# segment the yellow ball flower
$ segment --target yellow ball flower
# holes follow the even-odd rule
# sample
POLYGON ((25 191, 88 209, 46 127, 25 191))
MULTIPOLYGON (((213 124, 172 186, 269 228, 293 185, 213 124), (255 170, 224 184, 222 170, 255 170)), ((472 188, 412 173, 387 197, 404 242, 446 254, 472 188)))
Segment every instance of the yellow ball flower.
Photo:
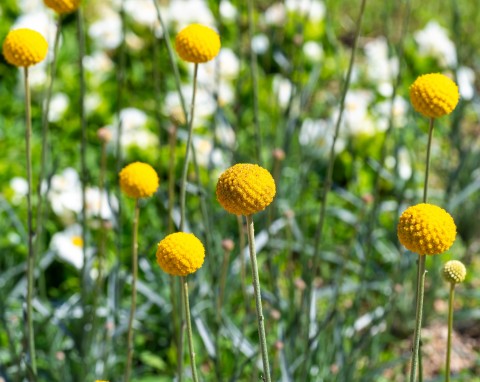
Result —
POLYGON ((451 113, 455 108, 459 100, 459 93, 458 88, 454 81, 442 74, 436 73, 422 75, 417 78, 414 83, 410 86, 410 99, 415 110, 427 117, 432 118, 437 118, 451 113))
POLYGON ((64 14, 73 12, 77 10, 80 5, 81 1, 82 0, 44 0, 45 5, 60 14, 64 14))
POLYGON ((28 67, 36 64, 42 61, 46 57, 48 49, 48 43, 42 35, 36 31, 25 28, 10 31, 7 35, 3 44, 3 54, 7 62, 18 67, 28 67))
POLYGON ((465 265, 461 262, 457 260, 453 260, 446 262, 443 268, 443 273, 444 279, 448 282, 457 284, 464 281, 467 273, 465 265))
POLYGON ((158 188, 159 184, 159 179, 157 174, 153 167, 148 164, 140 162, 135 162, 124 167, 119 174, 120 187, 125 194, 133 198, 143 198, 152 196, 158 188))
POLYGON ((224 209, 233 214, 246 216, 263 210, 272 202, 276 192, 275 182, 272 176, 266 169, 254 164, 236 164, 228 169, 223 173, 219 177, 216 188, 216 195, 217 199, 224 209))
POLYGON ((196 63, 203 63, 211 60, 218 55, 221 46, 220 37, 213 29, 199 24, 192 24, 185 28, 176 36, 175 43, 175 48, 180 57, 185 61, 196 63))
POLYGON ((205 256, 205 250, 203 245, 199 239, 191 233, 178 232, 169 235, 161 241, 158 244, 156 255, 158 265, 167 273, 176 276, 186 276, 198 270, 203 264, 205 256))
POLYGON ((431 255, 443 253, 450 248, 454 241, 456 236, 456 227, 453 218, 443 209, 434 205, 422 203, 408 208, 404 211, 400 217, 397 229, 397 233, 399 240, 407 249, 420 255, 431 255))

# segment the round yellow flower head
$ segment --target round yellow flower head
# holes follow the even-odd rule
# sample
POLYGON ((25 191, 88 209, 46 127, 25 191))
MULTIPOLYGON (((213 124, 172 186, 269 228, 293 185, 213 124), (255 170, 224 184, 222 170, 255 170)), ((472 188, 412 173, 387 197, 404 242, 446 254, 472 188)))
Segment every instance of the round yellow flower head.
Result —
POLYGON ((219 177, 216 188, 216 195, 217 199, 224 209, 233 214, 246 216, 263 210, 272 202, 276 192, 275 182, 272 176, 266 169, 254 164, 236 164, 228 169, 223 173, 219 177))
POLYGON ((80 5, 81 1, 82 0, 44 0, 45 5, 60 14, 64 14, 73 12, 77 10, 80 5))
POLYGON ((3 54, 7 62, 18 67, 28 67, 36 64, 45 59, 48 49, 48 43, 42 35, 36 31, 25 28, 10 31, 5 38, 3 45, 3 54))
POLYGON ((175 40, 175 48, 180 57, 185 61, 195 63, 203 63, 211 60, 218 55, 221 45, 219 34, 212 29, 203 25, 197 24, 191 24, 178 33, 175 40))
POLYGON ((159 179, 157 174, 153 167, 148 164, 140 162, 134 162, 123 168, 119 174, 120 187, 125 194, 133 198, 143 198, 152 196, 156 191, 159 185, 159 179))
POLYGON ((203 245, 199 239, 191 233, 178 232, 169 235, 159 242, 156 254, 157 264, 167 273, 176 276, 186 276, 198 270, 203 264, 205 256, 205 250, 203 245))
POLYGON ((446 281, 452 283, 456 283, 454 284, 460 283, 464 281, 467 273, 465 265, 461 262, 457 260, 451 260, 446 262, 443 268, 443 276, 446 281))
POLYGON ((422 75, 417 78, 414 83, 410 86, 410 99, 415 110, 427 117, 432 118, 437 118, 451 113, 455 108, 459 100, 459 91, 457 86, 454 81, 442 74, 436 73, 422 75))
POLYGON ((410 207, 405 210, 400 217, 397 229, 397 233, 399 240, 407 249, 420 255, 431 255, 443 253, 450 248, 454 241, 456 236, 456 227, 453 219, 450 214, 438 206, 422 203, 410 207))

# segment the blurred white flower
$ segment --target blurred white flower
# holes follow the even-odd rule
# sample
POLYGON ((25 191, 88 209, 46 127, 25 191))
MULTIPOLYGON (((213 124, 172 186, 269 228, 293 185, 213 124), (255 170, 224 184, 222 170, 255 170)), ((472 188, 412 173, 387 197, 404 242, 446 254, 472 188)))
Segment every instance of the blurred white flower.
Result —
POLYGON ((252 39, 251 43, 251 47, 254 52, 259 55, 264 54, 269 48, 270 43, 268 37, 264 34, 256 34, 252 39))
POLYGON ((472 99, 475 93, 475 71, 468 67, 463 66, 458 68, 457 73, 457 78, 459 90, 460 95, 463 99, 468 100, 472 99))
POLYGON ((370 80, 377 84, 377 89, 379 93, 386 97, 390 96, 393 90, 393 86, 392 84, 394 79, 398 73, 399 65, 397 57, 389 57, 387 40, 383 37, 378 37, 367 42, 364 47, 367 60, 367 75, 370 80))
MULTIPOLYGON (((393 105, 393 122, 395 127, 401 127, 405 126, 406 122, 406 118, 409 105, 407 101, 403 97, 396 95, 393 105)), ((378 115, 377 122, 378 130, 385 131, 388 127, 390 116, 391 107, 392 105, 391 100, 386 100, 375 104, 374 108, 374 112, 378 115)))
POLYGON ((58 216, 67 224, 71 224, 75 219, 75 215, 81 212, 82 205, 81 196, 81 185, 78 173, 74 168, 67 168, 60 174, 56 174, 52 177, 49 191, 47 197, 54 213, 58 216))
POLYGON ((217 118, 216 125, 215 134, 216 138, 220 143, 221 145, 232 149, 236 143, 236 138, 235 133, 232 127, 225 118, 217 118))
MULTIPOLYGON (((237 78, 240 68, 240 61, 231 48, 222 48, 221 49, 217 57, 213 60, 199 66, 197 79, 199 84, 210 84, 216 82, 217 66, 218 68, 219 80, 226 80, 230 81, 237 78)), ((190 69, 193 76, 193 68, 190 69)))
POLYGON ((442 27, 435 21, 430 21, 424 29, 418 31, 413 35, 419 49, 419 53, 426 56, 430 56, 438 60, 439 64, 450 67, 456 66, 457 60, 456 49, 454 43, 449 38, 446 29, 442 27))
POLYGON ((12 199, 12 203, 17 205, 23 202, 28 192, 28 184, 27 180, 21 177, 15 177, 10 180, 10 187, 14 192, 12 199))
POLYGON ((105 52, 97 50, 90 55, 84 57, 83 62, 85 70, 93 74, 95 77, 102 78, 109 72, 113 69, 113 62, 105 52))
POLYGON ((315 41, 306 41, 303 46, 303 52, 306 58, 312 62, 319 62, 323 57, 323 50, 322 45, 315 41))
POLYGON ((219 8, 220 15, 221 15, 223 20, 230 21, 234 21, 237 14, 237 10, 236 8, 230 1, 226 0, 221 0, 219 8))
POLYGON ((286 20, 287 12, 284 4, 279 2, 273 4, 264 12, 263 16, 267 25, 284 26, 286 20))
MULTIPOLYGON (((193 127, 195 128, 203 125, 209 117, 213 115, 217 106, 212 94, 208 91, 202 88, 197 89, 195 104, 195 110, 193 127)), ((177 91, 171 91, 167 93, 164 104, 164 113, 167 115, 171 115, 172 111, 181 110, 181 104, 179 95, 177 91)), ((191 102, 192 94, 193 90, 191 85, 183 85, 181 90, 188 109, 191 102)))
POLYGON ((87 115, 91 114, 92 112, 97 110, 97 109, 100 105, 102 100, 99 94, 95 93, 89 93, 86 95, 85 102, 85 111, 87 115))
POLYGON ((407 180, 411 178, 413 170, 412 169, 410 155, 408 150, 403 146, 399 148, 398 155, 398 169, 399 175, 402 179, 407 180))
POLYGON ((39 2, 38 0, 19 0, 18 3, 20 9, 22 13, 22 14, 45 10, 45 6, 44 6, 43 2, 39 2))
POLYGON ((50 103, 49 113, 48 120, 51 122, 58 122, 62 118, 65 113, 67 109, 69 104, 69 100, 68 96, 64 93, 57 93, 52 96, 50 103))
MULTIPOLYGON (((72 265, 77 269, 81 269, 83 265, 84 259, 83 249, 82 230, 80 224, 74 224, 61 231, 56 233, 52 236, 50 244, 50 249, 62 260, 72 265)), ((91 248, 87 252, 92 253, 91 248)))
POLYGON ((213 144, 211 140, 206 138, 196 136, 198 137, 194 137, 193 142, 195 149, 198 164, 203 167, 207 167, 209 163, 211 152, 212 154, 213 144))
POLYGON ((287 106, 290 100, 292 93, 294 89, 293 85, 290 80, 279 75, 276 75, 273 80, 273 90, 277 97, 278 102, 281 107, 284 108, 287 106))
POLYGON ((137 23, 144 26, 151 27, 159 24, 158 21, 156 10, 154 3, 150 0, 126 0, 124 3, 124 10, 126 14, 130 17, 137 23))
MULTIPOLYGON (((369 135, 374 134, 377 130, 376 126, 368 112, 369 105, 373 99, 373 95, 371 91, 365 90, 350 90, 347 94, 345 101, 345 107, 342 120, 342 126, 341 133, 354 135, 364 134, 369 135)), ((337 110, 333 113, 332 122, 336 123, 339 111, 337 110)))
POLYGON ((99 187, 87 187, 86 192, 86 208, 87 216, 99 217, 104 220, 114 221, 114 212, 118 211, 118 201, 114 194, 108 195, 104 189, 101 193, 99 187))
MULTIPOLYGON (((327 120, 306 118, 303 122, 300 130, 299 139, 299 143, 303 146, 307 146, 320 147, 328 150, 333 142, 333 132, 334 126, 332 122, 327 120)), ((341 136, 336 140, 335 150, 337 153, 343 151, 346 145, 345 141, 341 136)))
POLYGON ((92 23, 89 28, 88 33, 91 38, 100 49, 112 50, 116 48, 121 44, 122 38, 122 24, 121 19, 118 13, 108 7, 102 7, 100 13, 102 18, 92 23))
POLYGON ((303 16, 308 15, 309 20, 316 22, 323 20, 326 12, 325 4, 319 0, 286 0, 285 4, 288 11, 297 13, 303 16))
MULTIPOLYGON (((131 146, 136 146, 143 149, 156 146, 158 145, 158 136, 146 128, 148 118, 146 113, 136 108, 131 107, 120 110, 120 119, 122 126, 122 135, 120 144, 122 148, 127 148, 131 146)), ((118 124, 106 126, 112 132, 112 138, 110 142, 110 147, 114 147, 116 144, 118 129, 118 124)))
POLYGON ((126 44, 131 50, 135 51, 139 51, 144 48, 145 44, 144 40, 141 38, 136 34, 130 31, 126 33, 126 44))
POLYGON ((179 31, 185 27, 192 23, 199 23, 215 28, 215 19, 206 1, 202 0, 177 0, 175 1, 170 1, 169 6, 165 13, 165 18, 168 23, 173 25, 175 30, 179 31))

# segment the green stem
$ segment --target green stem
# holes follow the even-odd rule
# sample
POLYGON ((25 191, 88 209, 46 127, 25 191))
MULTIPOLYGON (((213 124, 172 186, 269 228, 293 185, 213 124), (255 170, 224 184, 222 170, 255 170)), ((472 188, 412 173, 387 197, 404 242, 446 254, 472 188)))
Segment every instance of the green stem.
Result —
POLYGON ((264 322, 264 318, 262 308, 261 294, 259 277, 255 246, 254 229, 254 223, 251 215, 246 215, 247 225, 247 233, 249 245, 249 249, 252 268, 252 275, 255 297, 258 327, 264 374, 263 379, 266 382, 271 382, 270 369, 268 357, 267 346, 264 322))
POLYGON ((188 285, 186 277, 182 277, 183 289, 182 287, 185 312, 187 328, 187 333, 189 348, 192 376, 194 382, 198 382, 198 376, 195 363, 195 357, 196 357, 194 349, 192 329, 191 321, 191 317, 189 304, 188 289, 188 285))
POLYGON ((139 212, 140 211, 139 204, 139 199, 136 199, 135 203, 135 207, 133 225, 132 252, 132 264, 131 305, 128 325, 127 346, 127 362, 124 375, 124 382, 128 382, 130 375, 134 348, 133 341, 133 322, 135 314, 137 293, 136 292, 136 286, 138 270, 138 234, 139 212))
MULTIPOLYGON (((262 141, 262 137, 260 132, 259 119, 258 92, 258 82, 257 59, 256 54, 254 50, 250 46, 250 69, 252 81, 253 97, 254 126, 255 130, 256 152, 256 159, 260 166, 262 162, 261 153, 262 141)), ((253 20, 254 5, 253 0, 248 0, 248 9, 249 41, 251 42, 254 36, 254 18, 253 20)))
POLYGON ((450 286, 449 300, 448 315, 448 327, 447 344, 446 361, 445 378, 445 382, 450 382, 451 356, 451 344, 453 325, 453 303, 454 299, 455 283, 451 283, 450 286))
POLYGON ((174 228, 174 222, 172 217, 172 213, 174 204, 175 196, 175 151, 177 139, 177 126, 172 126, 169 130, 169 161, 168 184, 168 232, 173 234, 174 228))
POLYGON ((194 114, 194 110, 196 93, 197 79, 198 69, 198 65, 199 64, 195 63, 194 71, 192 100, 191 104, 189 121, 187 142, 186 149, 185 158, 183 166, 180 190, 180 210, 181 216, 180 223, 180 227, 179 231, 184 231, 185 222, 186 196, 186 188, 188 168, 190 148, 192 141, 192 137, 194 114))
MULTIPOLYGON (((307 289, 304 299, 304 304, 310 304, 313 286, 315 278, 319 272, 320 259, 319 258, 320 245, 322 241, 324 224, 326 215, 327 200, 332 186, 333 173, 335 160, 335 148, 337 140, 339 136, 342 119, 345 106, 346 97, 350 86, 351 78, 355 61, 356 53, 366 2, 366 0, 362 0, 360 10, 356 24, 355 36, 350 57, 349 65, 341 96, 338 117, 336 121, 334 133, 329 153, 327 173, 324 181, 323 190, 321 197, 320 205, 319 220, 315 232, 312 265, 313 272, 306 273, 305 280, 308 280, 307 285, 307 289)), ((301 373, 302 379, 305 379, 308 371, 310 352, 310 341, 309 337, 310 317, 307 311, 306 317, 307 321, 305 327, 305 336, 304 341, 305 345, 304 352, 305 361, 301 373)))
POLYGON ((100 172, 99 183, 99 192, 100 196, 99 209, 100 231, 100 240, 98 254, 98 277, 97 281, 98 289, 99 294, 102 293, 103 285, 103 272, 105 255, 106 237, 107 232, 106 231, 105 223, 102 216, 103 204, 103 196, 105 185, 106 163, 106 142, 102 141, 101 148, 100 172))
POLYGON ((425 174, 424 186, 423 199, 423 203, 427 203, 428 186, 428 182, 430 169, 430 165, 431 147, 432 140, 434 127, 434 118, 430 119, 429 127, 429 131, 427 147, 426 167, 425 174))
POLYGON ((424 292, 426 271, 425 268, 426 255, 419 255, 418 266, 418 273, 417 275, 418 279, 417 292, 416 315, 416 320, 413 346, 411 362, 410 378, 409 381, 414 382, 416 381, 416 374, 417 368, 420 343, 423 309, 424 292))
POLYGON ((62 20, 62 16, 59 15, 53 49, 53 58, 50 67, 50 82, 45 97, 45 105, 42 120, 42 136, 41 157, 39 179, 37 190, 37 220, 35 236, 35 249, 37 253, 40 251, 40 246, 43 227, 43 221, 44 217, 43 210, 42 184, 45 177, 47 163, 49 123, 50 104, 53 91, 53 86, 56 73, 56 68, 59 40, 61 34, 62 20))
POLYGON ((32 184, 32 167, 31 144, 32 127, 31 122, 31 105, 28 67, 24 67, 25 98, 26 122, 25 143, 26 141, 26 159, 28 188, 27 199, 28 223, 28 250, 27 273, 27 285, 26 308, 26 320, 27 328, 26 328, 29 359, 31 372, 28 373, 30 381, 36 381, 37 372, 35 346, 34 337, 32 300, 34 292, 34 279, 35 257, 35 253, 33 245, 33 232, 32 184))

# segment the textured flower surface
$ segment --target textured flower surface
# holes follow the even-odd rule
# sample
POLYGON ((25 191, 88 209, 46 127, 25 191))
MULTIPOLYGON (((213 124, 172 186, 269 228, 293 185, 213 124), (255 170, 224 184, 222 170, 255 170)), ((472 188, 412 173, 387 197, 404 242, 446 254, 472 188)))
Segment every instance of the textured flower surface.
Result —
POLYGON ((153 167, 145 163, 139 162, 134 162, 123 168, 119 174, 120 182, 120 187, 125 194, 133 198, 143 198, 152 196, 156 191, 159 185, 159 178, 153 167))
POLYGON ((26 28, 10 31, 7 35, 3 44, 3 54, 7 62, 18 67, 28 67, 36 64, 42 61, 46 57, 48 49, 48 44, 44 37, 39 32, 26 28))
POLYGON ((450 248, 454 241, 456 236, 456 227, 453 219, 450 214, 443 209, 434 205, 422 203, 408 208, 404 211, 400 217, 397 229, 397 233, 399 240, 407 249, 420 255, 431 255, 443 253, 450 248))
POLYGON ((203 25, 197 24, 192 24, 185 28, 176 36, 175 43, 175 48, 180 57, 186 62, 201 63, 208 62, 218 55, 221 45, 219 35, 212 29, 203 25))
POLYGON ((414 83, 410 86, 410 99, 415 110, 427 117, 432 118, 437 118, 451 113, 455 108, 459 100, 459 91, 457 86, 454 81, 442 74, 436 73, 422 75, 417 78, 414 83))
POLYGON ((446 262, 443 268, 443 276, 445 280, 451 283, 460 283, 464 281, 467 273, 465 265, 461 262, 457 260, 451 260, 446 262))
POLYGON ((219 178, 216 188, 216 193, 217 199, 224 209, 233 214, 240 215, 249 215, 263 210, 272 202, 276 192, 275 182, 272 176, 266 169, 254 164, 236 164, 225 171, 219 178))
POLYGON ((81 0, 44 0, 45 5, 60 14, 64 14, 73 12, 78 9, 79 6, 81 2, 81 0))
POLYGON ((204 261, 205 255, 204 247, 200 240, 194 235, 190 233, 178 232, 169 235, 157 244, 158 246, 156 254, 157 262, 164 272, 177 276, 186 276, 198 270, 202 265, 204 261))

